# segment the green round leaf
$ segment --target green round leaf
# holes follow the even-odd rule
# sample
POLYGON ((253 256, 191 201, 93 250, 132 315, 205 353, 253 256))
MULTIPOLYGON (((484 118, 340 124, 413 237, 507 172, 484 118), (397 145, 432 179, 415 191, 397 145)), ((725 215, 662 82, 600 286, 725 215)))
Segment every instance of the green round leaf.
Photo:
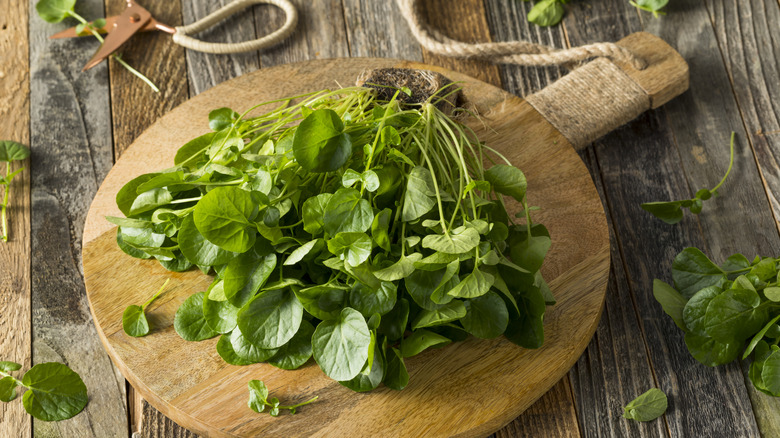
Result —
POLYGON ((150 329, 146 316, 142 307, 137 305, 130 305, 123 311, 122 323, 124 332, 130 336, 137 337, 141 337, 147 335, 150 329))
POLYGON ((76 2, 76 0, 40 0, 36 5, 36 10, 39 16, 44 20, 51 23, 56 23, 60 22, 72 12, 76 2))
POLYGON ((322 232, 326 207, 331 198, 332 194, 328 193, 323 193, 308 199, 303 203, 302 210, 302 218, 304 222, 304 230, 312 235, 316 235, 322 232))
POLYGON ((250 193, 236 187, 216 187, 200 199, 196 205, 193 214, 194 222, 199 232, 210 242, 227 251, 242 253, 247 251, 254 245, 257 233, 251 222, 257 214, 257 208, 252 201, 250 193))
POLYGON ((333 254, 339 257, 351 266, 358 266, 368 259, 371 254, 372 248, 372 241, 370 237, 364 233, 360 232, 342 232, 337 234, 332 238, 327 241, 328 250, 333 254))
POLYGON ((541 26, 552 26, 558 24, 561 20, 564 13, 564 9, 561 3, 556 0, 541 0, 535 4, 533 8, 529 12, 527 17, 528 21, 541 26))
POLYGON ((367 363, 358 375, 348 381, 339 381, 340 384, 356 392, 366 392, 374 389, 381 384, 384 374, 384 360, 379 348, 374 348, 374 357, 371 366, 367 363))
POLYGON ((22 365, 14 362, 8 361, 0 361, 0 371, 7 373, 21 369, 22 365))
POLYGON ((204 266, 211 266, 222 265, 234 258, 237 254, 223 249, 205 239, 196 226, 192 215, 187 215, 183 220, 178 235, 179 249, 186 258, 195 265, 204 266))
POLYGON ((15 379, 10 376, 6 376, 0 380, 0 401, 9 402, 13 400, 17 397, 16 388, 17 384, 15 379))
POLYGON ((504 333, 507 327, 509 315, 506 305, 503 299, 495 293, 491 291, 484 295, 464 302, 466 309, 466 315, 460 321, 466 331, 479 338, 488 339, 497 337, 504 333))
POLYGON ((236 327, 230 335, 230 341, 234 352, 241 360, 253 363, 265 362, 275 355, 279 349, 262 349, 249 342, 241 333, 240 328, 236 327))
POLYGON ((230 301, 224 300, 225 301, 211 300, 208 296, 204 296, 203 301, 203 312, 206 322, 213 331, 224 334, 229 333, 236 327, 239 308, 234 306, 230 301))
POLYGON ((322 322, 316 327, 312 339, 313 356, 324 373, 334 380, 343 381, 351 380, 360 372, 368 359, 368 351, 371 337, 364 318, 358 311, 350 308, 344 308, 337 319, 322 322))
POLYGON ((203 303, 205 292, 200 292, 192 295, 184 301, 177 310, 174 320, 174 326, 175 330, 184 340, 191 341, 200 341, 211 338, 219 334, 207 324, 203 312, 203 303))
POLYGON ((374 314, 383 315, 391 311, 396 304, 397 294, 397 287, 395 283, 382 281, 378 289, 373 289, 359 282, 355 283, 349 295, 350 307, 360 312, 364 317, 369 318, 374 314))
POLYGON ((347 307, 349 291, 342 287, 333 287, 326 284, 321 286, 317 286, 301 289, 295 291, 296 296, 306 310, 313 316, 319 319, 326 320, 334 319, 338 318, 342 310, 347 307))
POLYGON ((245 338, 257 347, 268 349, 281 347, 293 337, 299 328, 303 314, 303 307, 291 290, 284 289, 263 292, 254 298, 241 309, 238 314, 238 327, 245 338))
POLYGON ((526 194, 527 184, 526 178, 521 170, 511 165, 498 164, 493 166, 485 172, 485 178, 491 185, 495 192, 512 197, 519 202, 522 202, 526 194))
POLYGON ((412 332, 412 335, 402 340, 400 350, 402 357, 406 358, 414 356, 429 348, 439 348, 451 343, 451 340, 443 336, 425 329, 420 329, 412 332))
POLYGON ((240 255, 229 262, 222 276, 224 280, 224 293, 228 300, 236 307, 243 307, 257 292, 265 283, 277 264, 277 257, 275 253, 259 256, 257 249, 240 255))
POLYGON ((290 341, 286 344, 278 349, 277 353, 267 362, 280 369, 291 370, 297 369, 306 363, 312 355, 312 347, 311 342, 314 331, 314 326, 306 321, 302 321, 299 329, 290 341))
POLYGON ((217 352, 224 361, 229 364, 239 366, 244 366, 252 364, 257 362, 246 359, 235 352, 231 342, 231 334, 222 334, 219 339, 216 346, 217 352))
POLYGON ((0 162, 7 162, 27 159, 30 154, 30 149, 19 143, 12 141, 0 141, 0 162))
POLYGON ((296 160, 302 167, 311 172, 329 172, 337 170, 345 164, 352 152, 352 145, 350 137, 344 132, 344 125, 336 112, 329 109, 320 109, 313 112, 302 121, 296 130, 293 140, 293 152, 296 160))
POLYGON ((26 411, 35 418, 45 421, 58 421, 70 418, 81 412, 88 402, 87 389, 79 375, 63 364, 50 362, 33 366, 23 377, 22 384, 30 389, 23 395, 23 404, 26 411))
POLYGON ((366 199, 362 199, 359 191, 349 188, 341 188, 335 192, 329 200, 324 212, 324 229, 330 236, 334 236, 342 232, 350 232, 365 233, 370 227, 374 218, 374 214, 370 204, 366 199))
POLYGON ((667 396, 660 390, 656 388, 652 388, 629 403, 624 409, 624 418, 640 421, 651 421, 663 415, 668 407, 667 396))
POLYGON ((422 247, 448 254, 458 254, 467 252, 472 250, 479 244, 480 238, 479 232, 475 229, 461 226, 444 235, 435 234, 425 236, 422 241, 422 247))

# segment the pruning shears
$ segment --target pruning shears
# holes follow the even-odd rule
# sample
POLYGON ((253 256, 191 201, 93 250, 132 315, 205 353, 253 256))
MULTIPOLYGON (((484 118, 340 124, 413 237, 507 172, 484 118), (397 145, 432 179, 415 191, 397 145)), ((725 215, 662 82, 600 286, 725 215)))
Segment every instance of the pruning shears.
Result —
POLYGON ((136 33, 157 30, 173 35, 173 42, 189 49, 207 53, 226 54, 258 50, 274 45, 288 37, 294 31, 298 18, 296 8, 287 0, 237 0, 223 7, 200 20, 188 25, 173 27, 162 23, 155 19, 151 13, 133 0, 126 0, 127 6, 121 15, 105 18, 105 24, 100 20, 100 26, 90 23, 91 28, 84 26, 73 27, 53 35, 49 38, 66 38, 92 35, 93 31, 103 34, 107 34, 99 49, 85 66, 83 70, 87 70, 95 66, 114 53, 136 33), (216 43, 200 41, 189 36, 207 29, 237 12, 255 4, 261 3, 275 5, 285 12, 286 20, 282 27, 270 34, 255 40, 236 43, 216 43))

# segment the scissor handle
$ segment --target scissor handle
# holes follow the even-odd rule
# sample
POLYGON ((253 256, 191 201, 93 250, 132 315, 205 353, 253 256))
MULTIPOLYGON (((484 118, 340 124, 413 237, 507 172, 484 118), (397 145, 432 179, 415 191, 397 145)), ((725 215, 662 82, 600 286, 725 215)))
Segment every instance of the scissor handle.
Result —
POLYGON ((189 25, 176 27, 173 36, 173 41, 186 48, 202 52, 217 54, 228 54, 260 50, 277 44, 289 36, 294 30, 297 24, 298 16, 295 6, 288 0, 237 0, 199 20, 189 25), (216 43, 203 41, 190 37, 189 34, 195 34, 207 29, 233 14, 250 6, 261 3, 270 4, 280 8, 285 12, 286 20, 281 28, 270 34, 255 40, 233 43, 216 43))

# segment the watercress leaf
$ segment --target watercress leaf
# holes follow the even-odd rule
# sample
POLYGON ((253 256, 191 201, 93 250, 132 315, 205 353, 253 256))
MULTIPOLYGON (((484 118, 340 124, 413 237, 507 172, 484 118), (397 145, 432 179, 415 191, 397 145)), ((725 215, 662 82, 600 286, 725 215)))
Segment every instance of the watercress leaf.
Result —
POLYGON ((728 257, 726 261, 721 265, 721 269, 725 272, 742 270, 748 268, 751 264, 749 260, 742 254, 737 253, 728 257))
POLYGON ((70 15, 75 5, 76 0, 39 0, 36 6, 36 10, 39 16, 44 20, 50 23, 58 23, 70 15))
POLYGON ((368 349, 371 337, 364 318, 358 311, 347 307, 343 309, 337 319, 322 322, 316 327, 312 339, 313 356, 325 374, 335 380, 342 381, 351 380, 361 371, 368 358, 368 349))
POLYGON ((651 421, 663 415, 668 407, 667 397, 664 392, 656 388, 652 388, 632 401, 624 407, 624 418, 640 421, 651 421))
POLYGON ((509 312, 503 299, 495 293, 491 291, 482 296, 469 300, 465 300, 466 315, 460 321, 466 331, 479 338, 488 339, 497 337, 504 333, 507 327, 509 319, 509 312))
POLYGON ((439 334, 423 329, 414 330, 410 336, 402 340, 400 351, 403 358, 406 358, 414 356, 429 348, 439 348, 451 343, 451 340, 439 334))
POLYGON ((283 264, 287 266, 290 265, 294 265, 298 263, 311 253, 311 254, 315 254, 319 253, 324 245, 324 241, 321 239, 315 239, 308 242, 292 251, 283 264))
POLYGON ((87 388, 78 374, 63 364, 50 362, 35 365, 23 375, 22 384, 29 389, 23 396, 23 403, 25 410, 35 418, 45 421, 58 421, 70 418, 81 412, 88 402, 87 388))
POLYGON ((779 350, 774 350, 764 361, 761 373, 762 380, 767 392, 775 396, 780 396, 780 354, 779 350))
POLYGON ((653 294, 655 298, 661 305, 665 313, 670 316, 678 327, 683 330, 687 330, 683 318, 683 310, 687 302, 687 301, 682 295, 669 285, 661 280, 655 279, 653 283, 653 294))
POLYGON ((422 241, 422 247, 445 253, 450 254, 458 254, 467 252, 472 250, 479 244, 480 236, 476 229, 463 226, 453 229, 447 234, 441 235, 437 234, 425 236, 422 241))
POLYGON ((9 402, 13 400, 17 397, 16 388, 17 384, 15 379, 10 376, 6 376, 0 380, 0 401, 9 402))
POLYGON ((669 0, 637 0, 629 2, 633 5, 638 8, 655 14, 659 12, 661 9, 667 5, 669 0))
POLYGON ((224 283, 223 287, 226 298, 236 307, 241 307, 249 301, 265 283, 277 264, 277 255, 273 253, 262 254, 266 251, 259 250, 258 245, 255 245, 255 250, 247 252, 233 259, 228 263, 223 275, 224 283))
POLYGON ((117 228, 117 229, 117 234, 116 241, 119 248, 125 253, 133 257, 141 259, 148 259, 152 256, 124 242, 121 227, 117 228))
POLYGON ((7 162, 24 160, 28 158, 30 154, 30 149, 20 143, 6 140, 4 141, 0 141, 0 162, 7 162))
POLYGON ((756 345, 753 360, 750 366, 748 376, 756 389, 769 395, 775 396, 769 392, 764 383, 762 376, 763 367, 767 358, 773 353, 767 342, 762 340, 756 345))
POLYGON ((392 282, 400 280, 409 276, 415 271, 415 262, 416 262, 422 259, 422 254, 418 253, 414 253, 407 256, 403 256, 395 263, 385 268, 374 271, 374 274, 379 280, 392 282))
POLYGON ((303 228, 307 232, 313 235, 317 235, 322 231, 324 223, 324 217, 328 202, 330 201, 332 194, 328 193, 323 193, 308 199, 303 203, 302 210, 302 216, 304 224, 303 228))
POLYGON ((235 351, 231 342, 231 334, 222 334, 219 339, 216 346, 216 350, 220 357, 228 364, 239 366, 244 366, 256 363, 239 356, 235 351))
POLYGON ((400 352, 397 348, 392 348, 387 351, 386 370, 383 382, 388 388, 396 390, 402 390, 408 385, 409 379, 409 375, 400 352))
POLYGON ((776 277, 777 275, 776 260, 772 258, 763 258, 761 261, 753 266, 750 271, 750 274, 756 275, 759 279, 763 281, 767 281, 776 277))
POLYGON ((492 186, 495 192, 512 197, 519 202, 522 202, 526 192, 527 186, 526 178, 522 171, 512 165, 498 164, 493 166, 485 172, 485 178, 492 186))
POLYGON ((390 340, 395 340, 400 339, 403 335, 407 325, 409 313, 409 302, 404 297, 396 301, 396 304, 393 309, 381 319, 378 332, 386 336, 390 340))
POLYGON ((718 295, 722 293, 722 289, 716 286, 710 286, 699 291, 690 298, 685 305, 682 313, 684 325, 687 331, 701 336, 708 336, 706 332, 705 318, 707 309, 711 301, 718 295))
POLYGON ((350 307, 360 312, 364 317, 369 318, 373 315, 383 315, 391 311, 396 304, 397 294, 397 285, 391 282, 382 281, 379 289, 373 289, 359 282, 355 283, 350 291, 349 298, 350 307))
POLYGON ((396 149, 389 149, 388 154, 389 158, 401 163, 411 166, 415 166, 415 163, 407 156, 398 150, 396 149))
POLYGON ((211 295, 204 296, 203 303, 203 312, 205 320, 211 329, 218 333, 224 334, 229 333, 236 327, 237 321, 237 316, 240 309, 227 300, 219 300, 211 299, 211 295))
POLYGON ((381 131, 381 142, 386 145, 401 145, 401 138, 398 132, 394 127, 390 126, 384 126, 381 131))
POLYGON ((351 380, 338 382, 342 385, 356 392, 366 392, 375 389, 382 381, 384 374, 385 366, 383 358, 379 348, 373 350, 373 361, 368 361, 362 370, 351 380))
POLYGON ((693 214, 697 214, 701 213, 703 206, 702 200, 698 198, 694 198, 696 199, 693 199, 691 205, 690 204, 689 209, 693 214))
POLYGON ((552 26, 558 24, 561 20, 564 13, 564 9, 561 3, 557 0, 541 0, 535 4, 527 16, 528 21, 541 26, 552 26))
POLYGON ((268 396, 268 390, 265 384, 259 380, 252 380, 248 383, 249 393, 249 399, 248 404, 249 408, 258 413, 262 413, 265 409, 268 396))
POLYGON ((333 254, 338 256, 351 266, 358 266, 368 259, 371 254, 372 248, 372 242, 370 237, 364 233, 360 232, 340 232, 327 241, 328 250, 333 254))
POLYGON ((150 329, 144 310, 141 306, 135 305, 130 305, 123 311, 122 323, 124 332, 130 336, 137 337, 141 337, 147 335, 150 329))
POLYGON ((726 279, 725 273, 697 248, 689 247, 680 252, 675 258, 672 265, 672 275, 675 287, 681 294, 684 298, 689 299, 697 292, 702 289, 709 286, 718 285, 726 279))
POLYGON ((144 174, 137 177, 128 182, 118 191, 115 199, 118 207, 125 216, 130 216, 132 207, 134 202, 138 196, 137 192, 137 188, 141 185, 159 175, 159 173, 151 173, 149 174, 144 174))
POLYGON ((712 367, 725 364, 731 362, 739 356, 739 350, 743 341, 736 341, 720 342, 707 336, 702 336, 692 333, 686 333, 685 338, 686 346, 693 357, 702 364, 712 367))
POLYGON ((459 259, 459 255, 455 254, 448 254, 437 252, 427 257, 421 259, 413 264, 416 269, 428 271, 433 271, 442 269, 452 262, 459 259))
POLYGON ((462 298, 476 298, 484 295, 487 293, 494 283, 495 279, 492 275, 475 268, 474 271, 469 274, 464 278, 447 293, 452 296, 462 298))
POLYGON ((240 115, 231 109, 225 107, 213 110, 209 114, 209 127, 214 131, 219 131, 231 127, 240 116, 240 115))
POLYGON ((510 230, 509 242, 510 246, 510 254, 514 263, 520 267, 532 272, 538 271, 541 267, 544 261, 545 256, 551 245, 551 240, 549 235, 540 235, 536 232, 539 228, 533 227, 531 236, 524 230, 520 231, 510 230))
POLYGON ((301 122, 295 132, 293 140, 293 151, 296 161, 305 169, 311 172, 330 172, 338 169, 345 164, 352 152, 352 144, 350 136, 344 132, 344 125, 336 112, 329 109, 320 109, 314 111, 301 122))
MULTIPOLYGON (((514 309, 511 308, 510 319, 504 335, 512 342, 525 348, 533 349, 541 347, 544 341, 544 332, 543 319, 546 308, 544 297, 538 287, 523 285, 519 275, 502 275, 511 291, 516 291, 515 296, 520 313, 514 314, 514 309)), ((499 272, 503 272, 501 267, 499 272)))
POLYGON ((337 319, 344 308, 347 307, 349 292, 345 287, 333 287, 326 284, 300 289, 294 289, 296 297, 301 303, 306 311, 318 319, 327 320, 337 319))
POLYGON ((14 371, 16 371, 22 368, 22 365, 14 362, 8 361, 0 361, 0 371, 7 373, 14 371))
POLYGON ((342 185, 347 188, 351 187, 357 182, 362 181, 362 175, 356 171, 352 169, 347 169, 342 176, 342 185))
POLYGON ((226 264, 237 255, 237 253, 225 250, 207 240, 198 230, 194 222, 193 216, 190 214, 183 219, 179 231, 178 236, 179 248, 182 254, 192 263, 201 266, 213 266, 226 264))
POLYGON ((230 341, 232 349, 240 360, 251 363, 257 363, 266 361, 273 357, 278 351, 278 349, 263 349, 256 346, 246 339, 241 332, 239 327, 237 327, 230 333, 230 341))
POLYGON ((216 187, 200 199, 194 209, 193 216, 194 222, 199 232, 208 240, 223 249, 229 251, 242 253, 250 249, 254 244, 257 234, 253 228, 251 222, 257 213, 257 208, 252 201, 251 195, 247 192, 236 187, 216 187))
POLYGON ((366 199, 362 199, 359 191, 349 188, 341 188, 335 192, 328 202, 325 209, 324 216, 324 229, 330 236, 334 236, 339 233, 344 232, 351 232, 362 233, 367 231, 370 227, 374 218, 374 214, 370 204, 366 199))
POLYGON ((774 286, 770 286, 772 287, 766 287, 763 291, 767 299, 774 302, 780 302, 780 287, 774 286))
POLYGON ((372 170, 367 170, 360 176, 364 184, 365 189, 370 192, 374 192, 377 191, 380 185, 380 181, 377 173, 372 170))
POLYGON ((166 187, 149 190, 141 193, 137 195, 130 206, 129 215, 136 215, 150 211, 168 204, 174 199, 171 193, 166 187))
POLYGON ((379 212, 374 218, 371 225, 371 233, 373 240, 378 246, 386 251, 391 251, 391 242, 388 233, 392 210, 387 208, 379 212))
POLYGON ((641 204, 642 209, 647 211, 657 218, 660 219, 668 224, 675 224, 681 221, 683 217, 682 205, 680 201, 670 201, 668 202, 650 202, 641 204))
POLYGON ((778 315, 775 317, 764 326, 764 328, 757 333, 755 335, 744 351, 742 358, 743 360, 747 358, 754 349, 758 343, 762 340, 769 330, 776 326, 775 323, 780 319, 780 315, 778 315))
POLYGON ((463 318, 466 314, 466 308, 461 300, 454 300, 446 304, 435 310, 430 310, 422 309, 415 318, 412 323, 412 331, 421 328, 444 324, 450 322, 463 318))
POLYGON ((281 347, 291 339, 298 330, 303 316, 303 307, 293 292, 287 289, 278 289, 263 292, 252 299, 239 311, 237 323, 242 335, 253 344, 261 348, 268 349, 281 347))
POLYGON ((203 312, 203 303, 205 292, 200 292, 192 295, 184 301, 177 310, 174 319, 174 327, 176 332, 186 341, 200 341, 211 338, 219 334, 208 325, 205 319, 203 312))
POLYGON ((268 362, 272 365, 278 368, 288 370, 293 370, 298 368, 305 364, 312 355, 312 336, 314 332, 314 326, 306 321, 302 321, 299 329, 290 341, 283 346, 279 348, 277 352, 268 362))
POLYGON ((405 222, 409 222, 417 219, 429 212, 436 205, 434 183, 430 171, 423 167, 417 166, 412 169, 407 178, 406 190, 404 194, 403 204, 401 216, 401 220, 405 222))
MULTIPOLYGON (((448 283, 454 276, 454 271, 449 264, 447 268, 434 271, 427 271, 419 270, 414 272, 405 279, 404 283, 407 291, 414 301, 421 307, 427 310, 436 310, 454 298, 446 293, 453 287, 448 283), (439 302, 435 302, 432 297, 437 290, 440 291, 437 296, 439 302)), ((457 260, 450 263, 457 265, 457 260)))
POLYGON ((743 341, 754 334, 762 328, 768 319, 766 306, 761 306, 761 299, 755 291, 743 289, 729 289, 713 298, 707 307, 704 322, 706 334, 718 341, 725 342, 732 340, 743 341))

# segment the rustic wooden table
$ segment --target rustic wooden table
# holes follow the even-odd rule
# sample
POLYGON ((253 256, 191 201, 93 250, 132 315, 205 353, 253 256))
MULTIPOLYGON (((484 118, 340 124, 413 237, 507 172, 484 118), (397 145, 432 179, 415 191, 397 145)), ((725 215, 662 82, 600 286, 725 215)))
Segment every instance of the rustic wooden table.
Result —
MULTIPOLYGON (((673 0, 662 19, 638 12, 625 0, 583 0, 571 2, 562 25, 539 29, 524 19, 531 4, 518 0, 425 0, 428 19, 448 35, 466 41, 532 40, 560 48, 617 39, 641 29, 662 36, 690 63, 691 89, 660 109, 652 111, 587 148, 582 155, 601 194, 612 232, 612 272, 603 316, 593 340, 574 368, 530 409, 495 436, 672 436, 780 436, 780 401, 756 392, 744 377, 747 369, 735 363, 712 370, 688 356, 681 333, 652 298, 652 278, 670 279, 670 259, 685 246, 699 246, 718 261, 733 253, 779 255, 780 237, 775 216, 780 213, 780 63, 780 3, 776 0, 673 0), (690 198, 697 188, 715 185, 728 164, 728 135, 736 130, 738 142, 735 170, 721 190, 723 196, 707 203, 701 216, 688 216, 677 226, 666 226, 639 208, 641 201, 690 198), (622 419, 622 405, 654 385, 670 395, 670 407, 663 419, 643 424, 622 419)), ((448 59, 421 50, 391 0, 294 0, 301 17, 295 36, 268 52, 221 57, 186 51, 161 34, 138 35, 125 49, 123 58, 152 79, 163 90, 157 95, 113 61, 82 74, 80 70, 97 47, 93 39, 50 41, 47 36, 67 26, 44 23, 35 13, 34 1, 0 0, 0 138, 31 144, 32 157, 16 187, 11 209, 11 241, 0 246, 0 359, 32 364, 50 361, 65 362, 85 379, 91 400, 84 412, 70 420, 52 424, 30 419, 19 401, 0 405, 0 437, 111 437, 137 433, 143 437, 193 437, 138 398, 110 363, 91 321, 81 274, 81 233, 90 201, 114 161, 146 127, 181 102, 225 80, 259 68, 314 58, 373 56, 419 60, 461 71, 521 95, 537 90, 565 73, 559 69, 530 69, 448 59)), ((208 35, 214 41, 237 41, 269 33, 284 21, 281 12, 269 6, 259 6, 208 35)), ((229 0, 147 0, 142 3, 161 21, 173 25, 194 22, 229 0)), ((78 0, 77 11, 89 19, 119 13, 125 6, 121 0, 78 0)))

